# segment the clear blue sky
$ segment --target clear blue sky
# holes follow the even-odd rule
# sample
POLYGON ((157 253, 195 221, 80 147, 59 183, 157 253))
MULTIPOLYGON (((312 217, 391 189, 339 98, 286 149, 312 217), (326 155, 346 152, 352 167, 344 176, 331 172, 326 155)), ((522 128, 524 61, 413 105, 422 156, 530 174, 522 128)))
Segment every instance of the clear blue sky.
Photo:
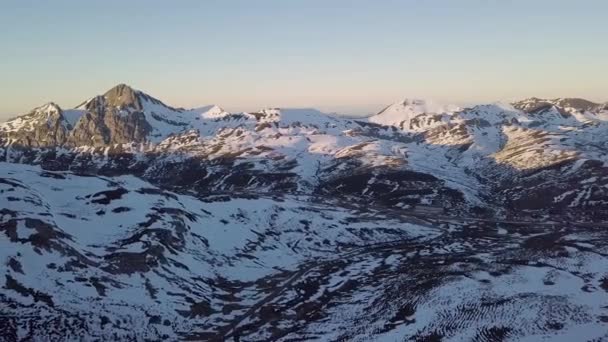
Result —
POLYGON ((0 117, 21 113, 51 100, 68 108, 123 81, 173 105, 187 107, 214 103, 233 110, 256 109, 263 106, 310 106, 350 112, 374 111, 403 97, 429 97, 437 100, 464 103, 535 96, 548 97, 578 96, 598 101, 608 101, 608 0, 430 0, 426 1, 286 0, 186 0, 172 1, 150 0, 55 0, 51 1, 7 0, 0 3, 0 117))

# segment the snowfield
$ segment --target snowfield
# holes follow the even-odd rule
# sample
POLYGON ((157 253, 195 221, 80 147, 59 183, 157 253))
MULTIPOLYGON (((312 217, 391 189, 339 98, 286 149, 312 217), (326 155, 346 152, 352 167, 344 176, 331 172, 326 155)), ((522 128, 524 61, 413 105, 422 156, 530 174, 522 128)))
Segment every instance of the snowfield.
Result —
POLYGON ((0 180, 0 201, 5 204, 1 217, 0 250, 5 283, 0 296, 5 305, 2 311, 2 333, 6 338, 95 339, 159 338, 212 340, 238 335, 247 340, 287 340, 297 336, 313 340, 375 340, 386 341, 445 337, 451 340, 541 339, 561 340, 607 338, 608 252, 606 230, 590 226, 583 229, 559 224, 544 226, 475 222, 451 223, 365 208, 347 209, 320 203, 309 197, 247 198, 216 196, 201 198, 169 192, 132 176, 104 177, 45 171, 33 166, 2 163, 3 176, 0 180))

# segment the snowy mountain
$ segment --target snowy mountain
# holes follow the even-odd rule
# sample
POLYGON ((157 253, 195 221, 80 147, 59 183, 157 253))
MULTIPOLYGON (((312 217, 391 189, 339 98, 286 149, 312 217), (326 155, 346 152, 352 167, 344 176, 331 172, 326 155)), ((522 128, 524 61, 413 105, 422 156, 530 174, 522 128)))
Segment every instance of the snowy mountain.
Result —
POLYGON ((444 105, 421 99, 406 99, 401 102, 396 103, 389 106, 384 109, 377 114, 370 117, 368 121, 379 124, 399 127, 402 130, 409 132, 423 131, 445 122, 444 119, 448 119, 450 114, 460 110, 459 107, 451 105, 444 105))
POLYGON ((68 110, 51 102, 0 125, 0 271, 5 274, 0 296, 0 335, 9 340, 91 340, 160 339, 221 340, 235 338, 250 341, 303 339, 329 341, 469 340, 608 339, 606 301, 608 297, 606 226, 608 208, 608 106, 579 99, 528 99, 514 103, 493 103, 464 108, 416 99, 402 100, 367 118, 348 119, 305 108, 270 108, 233 114, 214 104, 193 109, 174 108, 145 93, 121 84, 68 110))

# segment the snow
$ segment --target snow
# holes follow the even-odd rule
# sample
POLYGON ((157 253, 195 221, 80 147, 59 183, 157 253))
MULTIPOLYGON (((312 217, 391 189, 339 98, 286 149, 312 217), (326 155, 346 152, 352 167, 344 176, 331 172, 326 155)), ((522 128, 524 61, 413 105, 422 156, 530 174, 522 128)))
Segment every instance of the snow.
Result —
MULTIPOLYGON (((71 260, 70 256, 54 250, 46 251, 41 256, 27 244, 12 243, 4 234, 0 236, 0 259, 11 257, 20 261, 24 274, 10 273, 20 283, 43 293, 51 293, 56 306, 75 312, 101 312, 111 317, 138 317, 140 312, 161 312, 164 317, 176 321, 179 316, 171 317, 175 310, 186 310, 188 306, 168 293, 183 291, 169 279, 179 279, 187 283, 190 278, 212 279, 219 275, 232 281, 254 281, 265 276, 272 276, 279 270, 295 270, 303 261, 317 257, 330 257, 320 246, 330 250, 340 244, 365 243, 355 232, 360 229, 365 231, 395 226, 395 222, 382 220, 344 224, 351 215, 347 210, 312 204, 296 197, 278 201, 271 199, 233 199, 229 201, 205 202, 191 196, 166 193, 146 182, 132 176, 123 176, 111 178, 89 176, 85 177, 66 172, 54 172, 55 177, 40 177, 42 170, 38 167, 6 163, 0 163, 5 178, 18 185, 12 187, 13 191, 4 183, 0 184, 0 200, 8 209, 17 213, 17 219, 36 218, 51 225, 53 230, 67 234, 68 238, 58 240, 59 244, 79 252, 100 265, 67 272, 57 272, 46 265, 53 264, 61 267, 71 260), (107 256, 111 253, 139 253, 158 243, 153 234, 144 234, 137 240, 127 243, 132 237, 142 233, 165 229, 178 239, 175 223, 178 218, 185 226, 184 248, 166 254, 168 258, 178 260, 184 267, 161 268, 146 274, 110 274, 103 270, 111 265, 107 256), (104 281, 105 293, 103 303, 98 301, 98 291, 87 282, 75 281, 77 277, 87 279, 110 277, 120 287, 104 281), (146 281, 156 289, 158 302, 151 302, 144 289, 146 281), (157 208, 166 208, 192 214, 193 219, 160 212, 157 208), (122 196, 104 201, 108 191, 124 189, 122 196), (159 217, 151 227, 141 226, 152 217, 159 217), (140 192, 142 189, 156 189, 156 194, 140 192), (19 199, 8 201, 6 195, 19 199), (70 286, 58 287, 57 282, 70 286)), ((400 236, 418 236, 432 233, 430 229, 408 224, 401 224, 396 232, 400 236)), ((17 233, 22 240, 32 236, 33 230, 24 226, 23 221, 19 221, 17 233)), ((207 294, 218 290, 200 282, 199 290, 207 294)), ((31 298, 14 296, 25 305, 33 303, 31 298)), ((377 240, 392 240, 395 236, 378 234, 377 240)), ((243 300, 243 304, 256 299, 257 294, 243 300)), ((141 331, 146 327, 133 325, 133 331, 141 331)), ((3 263, 0 271, 11 272, 3 263)))
POLYGON ((432 100, 414 99, 405 99, 405 100, 392 104, 377 114, 368 118, 369 122, 386 125, 398 126, 407 131, 415 131, 410 126, 411 120, 416 117, 421 115, 444 114, 452 114, 460 109, 458 106, 441 104, 432 100))

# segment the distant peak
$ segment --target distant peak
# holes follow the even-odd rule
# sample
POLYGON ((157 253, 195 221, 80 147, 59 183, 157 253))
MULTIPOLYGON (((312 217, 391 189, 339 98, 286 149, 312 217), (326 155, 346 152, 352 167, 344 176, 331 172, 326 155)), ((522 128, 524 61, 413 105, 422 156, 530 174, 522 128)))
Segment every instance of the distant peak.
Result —
POLYGON ((229 113, 221 107, 217 105, 211 105, 209 108, 208 112, 219 113, 229 113))
POLYGON ((120 92, 118 93, 127 92, 135 92, 135 90, 130 86, 126 84, 122 83, 120 83, 109 89, 106 93, 106 94, 120 92))
POLYGON ((267 114, 280 114, 281 112, 281 108, 275 107, 268 107, 261 109, 259 112, 267 114))
POLYGON ((142 110, 142 106, 141 101, 139 97, 139 92, 135 90, 129 86, 125 84, 118 84, 106 92, 104 96, 108 105, 123 109, 129 107, 138 110, 142 110))
POLYGON ((548 100, 537 97, 528 97, 530 98, 526 98, 518 102, 535 102, 542 101, 546 101, 548 100))
POLYGON ((128 85, 122 83, 113 87, 107 91, 104 95, 106 97, 114 97, 131 96, 135 96, 138 92, 128 85))
POLYGON ((595 108, 599 107, 599 104, 580 98, 566 98, 544 99, 535 97, 531 97, 523 100, 512 103, 515 108, 528 112, 535 111, 553 106, 553 107, 568 108, 573 108, 580 111, 584 111, 591 110, 595 108))
POLYGON ((61 112, 61 108, 55 103, 53 102, 49 102, 33 110, 36 112, 52 113, 55 112, 61 112))
POLYGON ((570 107, 579 110, 583 111, 590 110, 599 106, 599 104, 585 99, 579 98, 560 98, 553 101, 556 105, 563 107, 570 107))
POLYGON ((441 103, 434 100, 418 98, 405 98, 387 107, 377 115, 383 114, 381 113, 392 110, 398 110, 400 111, 405 110, 413 112, 418 114, 429 113, 434 113, 438 114, 452 112, 456 111, 460 109, 458 106, 454 105, 441 103))
POLYGON ((224 110, 224 109, 217 105, 210 105, 210 106, 198 108, 199 109, 195 109, 195 111, 199 111, 201 112, 201 116, 205 118, 213 119, 225 117, 230 115, 232 114, 228 112, 224 110))
POLYGON ((59 104, 58 106, 55 102, 50 101, 52 102, 48 102, 42 106, 40 107, 51 108, 59 108, 59 104))
POLYGON ((427 100, 419 98, 406 98, 401 101, 401 105, 406 106, 417 106, 424 105, 428 102, 432 102, 427 100))

